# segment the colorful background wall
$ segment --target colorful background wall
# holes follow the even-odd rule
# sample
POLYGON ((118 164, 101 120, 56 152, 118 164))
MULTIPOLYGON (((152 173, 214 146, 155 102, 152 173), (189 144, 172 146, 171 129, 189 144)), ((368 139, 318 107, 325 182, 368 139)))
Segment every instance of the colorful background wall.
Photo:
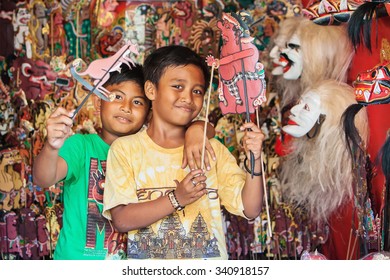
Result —
MULTIPOLYGON (((89 92, 70 75, 69 66, 78 57, 87 65, 93 60, 111 56, 128 41, 138 44, 140 55, 132 58, 141 64, 145 56, 155 49, 167 45, 176 44, 188 46, 204 57, 210 54, 218 58, 221 43, 220 32, 216 25, 223 12, 247 11, 251 18, 250 31, 260 55, 258 60, 264 65, 267 84, 267 102, 262 105, 259 111, 260 124, 267 137, 264 146, 267 178, 268 198, 270 205, 273 237, 266 233, 267 225, 266 210, 257 220, 249 222, 224 212, 228 251, 230 259, 285 258, 297 259, 304 249, 316 247, 326 241, 328 230, 324 225, 303 223, 304 215, 295 216, 288 205, 279 201, 277 171, 279 155, 274 151, 281 134, 282 110, 275 80, 271 73, 273 67, 270 52, 274 44, 272 40, 285 18, 302 16, 302 3, 298 0, 187 0, 183 1, 81 0, 43 0, 24 1, 0 0, 0 175, 0 250, 2 259, 51 259, 61 227, 62 217, 62 198, 61 183, 54 185, 47 191, 32 183, 32 169, 34 159, 42 147, 46 136, 45 123, 52 110, 60 105, 70 110, 76 108, 89 92)), ((218 94, 214 92, 211 98, 209 120, 216 126, 216 138, 226 145, 241 165, 243 158, 238 129, 244 118, 240 115, 222 115, 218 105, 218 94)), ((89 99, 78 115, 74 124, 74 133, 97 133, 100 128, 100 121, 89 99)), ((216 74, 213 88, 216 90, 219 78, 216 74)))

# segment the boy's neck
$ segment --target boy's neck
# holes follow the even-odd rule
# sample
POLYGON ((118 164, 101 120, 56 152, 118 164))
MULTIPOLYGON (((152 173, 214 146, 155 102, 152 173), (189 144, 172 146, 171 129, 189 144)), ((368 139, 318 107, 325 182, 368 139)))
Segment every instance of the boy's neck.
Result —
POLYGON ((98 134, 103 141, 110 146, 111 146, 112 142, 118 138, 118 136, 107 133, 103 131, 104 132, 102 132, 98 134))
POLYGON ((178 126, 172 126, 165 123, 164 125, 158 124, 152 119, 148 126, 147 131, 148 136, 153 140, 153 142, 160 146, 160 147, 169 149, 173 148, 177 148, 183 146, 184 144, 186 128, 178 126))

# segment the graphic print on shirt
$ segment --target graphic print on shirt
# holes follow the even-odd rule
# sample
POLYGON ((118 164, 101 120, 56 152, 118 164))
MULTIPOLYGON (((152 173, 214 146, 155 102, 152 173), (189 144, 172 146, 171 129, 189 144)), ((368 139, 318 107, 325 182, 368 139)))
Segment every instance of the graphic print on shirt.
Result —
MULTIPOLYGON (((127 246, 127 257, 135 259, 157 258, 158 259, 173 259, 212 258, 221 256, 218 246, 218 241, 208 228, 204 218, 199 211, 192 222, 188 232, 186 230, 177 212, 163 218, 156 233, 151 226, 138 230, 135 234, 133 239, 129 238, 127 246)), ((149 200, 156 195, 161 196, 168 191, 160 189, 144 189, 137 192, 139 201, 149 200)), ((218 198, 217 190, 208 189, 208 198, 213 200, 218 198)))
POLYGON ((104 248, 108 247, 106 246, 108 237, 112 234, 112 228, 107 220, 101 215, 103 204, 103 197, 106 165, 106 161, 100 161, 100 163, 102 170, 99 170, 99 160, 95 158, 91 158, 90 163, 89 179, 88 188, 88 206, 87 223, 86 248, 95 248, 96 244, 97 234, 102 235, 104 232, 104 248))
POLYGON ((127 234, 114 231, 113 226, 110 221, 102 216, 103 203, 104 185, 105 181, 106 161, 104 160, 100 161, 101 169, 99 171, 99 160, 91 157, 90 164, 88 192, 88 206, 87 223, 86 248, 94 249, 96 246, 97 234, 102 235, 104 232, 104 248, 98 248, 101 249, 107 249, 107 254, 106 258, 110 258, 112 259, 116 258, 120 259, 125 258, 125 254, 127 246, 127 234))

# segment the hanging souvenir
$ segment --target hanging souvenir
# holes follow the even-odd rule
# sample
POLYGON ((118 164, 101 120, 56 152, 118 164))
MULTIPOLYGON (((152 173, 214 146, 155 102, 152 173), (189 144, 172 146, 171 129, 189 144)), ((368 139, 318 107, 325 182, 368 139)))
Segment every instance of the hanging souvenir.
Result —
POLYGON ((256 108, 263 103, 266 99, 265 95, 266 89, 263 66, 258 60, 258 49, 251 43, 253 39, 249 34, 248 27, 238 15, 233 13, 229 14, 224 13, 222 19, 216 24, 221 31, 223 42, 220 51, 220 58, 216 59, 211 56, 206 57, 208 64, 211 65, 215 62, 218 68, 220 81, 218 89, 221 109, 223 114, 232 113, 245 113, 249 116, 250 113, 254 113, 256 108))
POLYGON ((29 22, 31 18, 31 14, 27 8, 27 4, 21 1, 17 3, 17 6, 15 14, 14 22, 13 22, 15 33, 14 42, 15 50, 20 54, 24 53, 28 58, 32 58, 32 43, 29 28, 29 22))
POLYGON ((16 9, 16 5, 14 1, 9 0, 5 0, 0 3, 0 30, 1 28, 0 37, 0 56, 7 57, 14 54, 14 33, 13 22, 12 24, 14 11, 16 9))
POLYGON ((45 4, 42 0, 34 0, 29 3, 28 7, 30 10, 31 17, 29 23, 29 28, 31 37, 32 45, 32 59, 41 59, 47 61, 50 57, 50 51, 48 47, 49 45, 49 39, 48 41, 50 31, 48 22, 47 13, 46 15, 47 10, 45 4))
POLYGON ((322 25, 337 25, 348 22, 355 10, 361 5, 361 1, 349 0, 322 0, 318 2, 315 2, 307 8, 302 9, 303 16, 308 18, 317 24, 322 25))

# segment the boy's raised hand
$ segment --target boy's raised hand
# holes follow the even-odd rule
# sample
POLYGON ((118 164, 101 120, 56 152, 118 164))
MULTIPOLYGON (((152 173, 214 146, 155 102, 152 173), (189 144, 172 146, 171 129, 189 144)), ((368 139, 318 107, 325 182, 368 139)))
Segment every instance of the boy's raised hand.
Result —
POLYGON ((260 128, 256 127, 258 126, 251 122, 250 122, 243 124, 240 128, 241 132, 245 130, 245 133, 242 139, 242 143, 246 153, 247 158, 250 158, 250 152, 251 150, 254 155, 254 159, 256 160, 260 159, 262 148, 262 143, 265 137, 260 128))
POLYGON ((188 173, 186 177, 179 183, 177 179, 175 182, 177 186, 175 192, 176 197, 180 205, 184 207, 185 206, 192 203, 200 198, 207 193, 206 186, 206 177, 204 174, 203 170, 199 169, 195 169, 188 173))
MULTIPOLYGON (((204 131, 204 122, 202 121, 200 122, 194 122, 187 130, 185 137, 184 150, 183 154, 182 167, 183 169, 188 165, 191 171, 192 170, 202 167, 202 155, 204 131)), ((215 131, 213 127, 208 126, 208 134, 205 141, 205 146, 204 163, 203 168, 210 171, 210 156, 213 160, 217 160, 216 159, 215 153, 212 147, 208 138, 212 138, 215 134, 215 131)))
POLYGON ((54 110, 48 119, 46 127, 47 131, 47 138, 46 142, 54 149, 60 149, 67 138, 73 134, 72 125, 73 127, 73 121, 71 117, 73 116, 73 111, 68 111, 62 107, 58 107, 55 111, 54 110))

